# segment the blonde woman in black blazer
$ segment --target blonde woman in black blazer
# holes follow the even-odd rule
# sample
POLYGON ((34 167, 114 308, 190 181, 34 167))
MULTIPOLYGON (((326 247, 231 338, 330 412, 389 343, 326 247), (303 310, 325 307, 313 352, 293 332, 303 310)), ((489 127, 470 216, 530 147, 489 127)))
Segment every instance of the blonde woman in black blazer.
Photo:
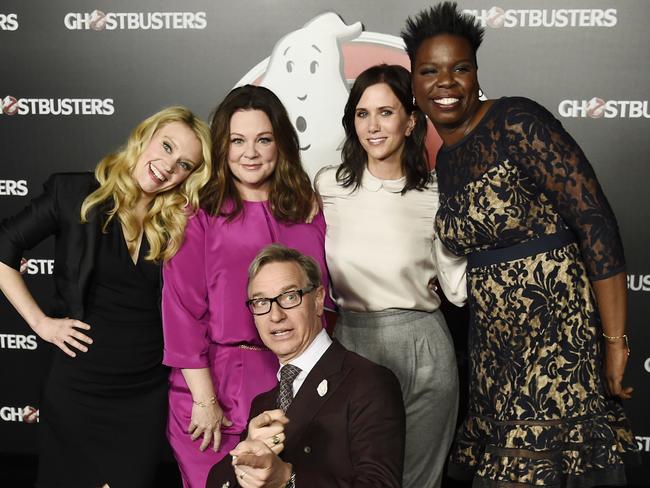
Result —
POLYGON ((162 332, 160 320, 160 265, 179 249, 190 208, 198 208, 198 192, 210 176, 210 139, 207 125, 183 107, 170 107, 153 115, 134 128, 125 147, 105 157, 93 173, 54 174, 44 185, 44 192, 17 215, 0 222, 0 288, 17 311, 40 338, 58 347, 46 382, 40 406, 38 487, 147 487, 153 483, 166 420, 167 372, 162 365, 162 332), (23 253, 51 235, 55 236, 55 291, 49 314, 45 314, 32 296, 18 271, 23 253))

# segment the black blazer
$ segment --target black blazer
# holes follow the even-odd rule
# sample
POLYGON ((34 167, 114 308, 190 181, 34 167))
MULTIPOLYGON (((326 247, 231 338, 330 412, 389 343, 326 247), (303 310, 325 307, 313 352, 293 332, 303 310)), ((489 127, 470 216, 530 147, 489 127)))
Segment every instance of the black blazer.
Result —
MULTIPOLYGON (((391 371, 347 350, 335 340, 308 375, 286 413, 290 421, 285 428, 285 448, 280 456, 286 462, 291 462, 296 472, 296 488, 401 488, 405 440, 405 414, 399 382, 391 371), (321 397, 317 386, 327 381, 327 392, 321 397)), ((227 456, 214 466, 208 476, 206 488, 239 487, 231 464, 232 456, 227 456)), ((277 387, 256 397, 251 406, 250 419, 267 410, 276 409, 277 387)), ((240 438, 245 439, 248 433, 244 432, 240 438)))
POLYGON ((97 207, 89 219, 89 223, 83 225, 80 220, 80 208, 85 197, 98 188, 98 183, 92 173, 61 173, 52 175, 44 184, 44 193, 33 199, 29 205, 18 214, 0 222, 0 261, 19 271, 23 251, 30 249, 51 235, 55 235, 55 292, 49 312, 52 317, 68 317, 82 320, 84 316, 84 303, 95 259, 99 235, 101 231, 97 207))

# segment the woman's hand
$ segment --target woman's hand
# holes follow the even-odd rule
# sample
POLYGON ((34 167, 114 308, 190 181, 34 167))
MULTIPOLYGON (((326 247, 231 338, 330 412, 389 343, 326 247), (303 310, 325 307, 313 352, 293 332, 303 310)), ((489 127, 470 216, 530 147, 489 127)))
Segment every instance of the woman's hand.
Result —
POLYGON ((204 451, 212 442, 214 452, 219 450, 221 439, 221 429, 222 425, 226 427, 231 426, 232 422, 224 416, 223 411, 216 399, 215 403, 200 405, 193 403, 190 423, 188 427, 188 432, 191 436, 192 442, 203 435, 203 439, 200 445, 200 451, 204 451))
POLYGON ((276 410, 266 411, 254 418, 249 422, 247 439, 252 440, 258 440, 264 442, 270 448, 272 452, 278 455, 283 451, 285 439, 284 426, 290 421, 281 409, 274 409, 276 410))
POLYGON ((622 387, 623 377, 629 354, 626 342, 623 340, 611 341, 605 340, 604 363, 604 372, 605 386, 607 393, 611 396, 617 396, 622 399, 630 399, 633 391, 633 387, 622 387))
POLYGON ((87 346, 93 343, 92 339, 79 330, 90 330, 90 325, 78 320, 67 318, 60 319, 43 316, 34 324, 33 329, 39 336, 42 339, 57 346, 66 354, 71 357, 76 357, 76 351, 70 348, 73 347, 78 351, 85 352, 89 351, 87 346))

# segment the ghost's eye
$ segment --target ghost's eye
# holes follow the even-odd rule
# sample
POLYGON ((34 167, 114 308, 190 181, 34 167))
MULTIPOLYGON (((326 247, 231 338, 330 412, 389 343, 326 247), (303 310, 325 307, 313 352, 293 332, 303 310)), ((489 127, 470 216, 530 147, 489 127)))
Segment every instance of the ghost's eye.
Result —
POLYGON ((287 72, 291 73, 293 69, 294 63, 293 61, 288 61, 286 64, 286 66, 287 72))
POLYGON ((310 71, 313 75, 315 73, 319 64, 317 61, 312 61, 310 65, 310 71))

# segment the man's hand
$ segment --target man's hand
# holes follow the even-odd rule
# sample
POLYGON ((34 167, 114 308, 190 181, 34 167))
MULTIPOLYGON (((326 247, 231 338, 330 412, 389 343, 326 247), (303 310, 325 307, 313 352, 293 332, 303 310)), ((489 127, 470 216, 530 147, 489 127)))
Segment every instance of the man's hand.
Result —
POLYGON ((247 440, 258 440, 263 442, 271 449, 274 454, 278 455, 283 451, 285 438, 284 429, 289 420, 281 409, 276 409, 263 412, 251 420, 248 427, 248 431, 247 440))
POLYGON ((259 440, 248 440, 248 439, 239 443, 230 453, 233 457, 233 466, 240 486, 244 488, 284 488, 291 476, 292 470, 292 465, 284 462, 263 442, 259 440))

